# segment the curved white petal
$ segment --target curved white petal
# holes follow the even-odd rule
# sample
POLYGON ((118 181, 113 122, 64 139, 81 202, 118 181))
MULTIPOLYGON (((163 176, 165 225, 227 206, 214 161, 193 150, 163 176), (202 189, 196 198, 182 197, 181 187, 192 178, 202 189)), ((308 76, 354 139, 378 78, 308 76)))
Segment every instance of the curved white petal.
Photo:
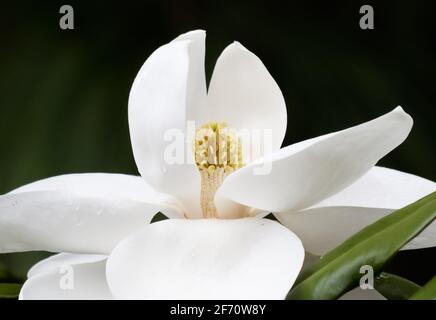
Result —
POLYGON ((59 270, 65 266, 73 266, 83 264, 96 263, 107 259, 107 255, 84 254, 62 253, 58 253, 40 261, 31 267, 26 276, 29 278, 48 273, 59 273, 59 270))
POLYGON ((316 204, 314 207, 347 206, 394 209, 399 209, 408 205, 433 192, 436 191, 436 183, 418 176, 391 169, 380 167, 373 167, 364 175, 358 180, 343 190, 324 200, 316 204))
MULTIPOLYGON (((349 207, 327 207, 310 209, 297 213, 285 213, 275 214, 279 221, 295 233, 302 241, 306 250, 311 253, 317 255, 323 255, 338 246, 344 241, 365 227, 377 221, 393 211, 392 209, 349 207)), ((404 247, 401 249, 409 249, 422 248, 436 246, 436 222, 432 222, 427 228, 404 247)))
POLYGON ((161 211, 169 216, 177 216, 177 211, 172 207, 171 198, 153 191, 142 178, 133 176, 117 174, 91 173, 87 174, 73 174, 54 177, 35 182, 17 189, 8 194, 0 195, 0 252, 8 252, 38 250, 61 252, 108 253, 121 239, 142 226, 148 224, 156 213, 161 211))
POLYGON ((28 279, 24 284, 21 290, 19 298, 22 300, 100 300, 113 299, 108 287, 105 274, 106 262, 106 256, 67 254, 59 254, 50 257, 40 262, 29 271, 28 279))
MULTIPOLYGON (((340 192, 318 203, 310 209, 297 213, 286 213, 276 214, 279 220, 300 236, 304 243, 307 250, 320 254, 324 253, 338 245, 358 231, 395 210, 399 209, 414 202, 436 190, 436 183, 414 175, 382 167, 375 167, 354 183, 340 192)), ((424 231, 402 249, 412 249, 436 246, 436 222, 432 222, 424 231)))
POLYGON ((279 149, 281 145, 286 131, 287 115, 285 102, 281 90, 259 58, 236 41, 223 51, 217 62, 210 82, 206 104, 197 117, 199 122, 218 121, 225 121, 231 128, 240 129, 247 129, 251 132, 258 129, 262 137, 264 130, 272 130, 272 144, 267 147, 260 148, 260 156, 279 149))
POLYGON ((220 195, 245 205, 276 212, 295 211, 309 207, 349 186, 375 165, 377 161, 404 141, 411 129, 413 121, 411 117, 399 107, 393 111, 366 123, 341 131, 316 138, 283 148, 272 155, 238 170, 227 177, 219 191, 220 195))
POLYGON ((114 297, 124 299, 283 299, 298 275, 304 259, 304 250, 299 239, 291 232, 276 222, 265 219, 248 218, 235 220, 217 220, 213 219, 191 220, 167 220, 152 224, 121 242, 110 255, 107 266, 107 280, 114 297))
POLYGON ((229 199, 225 197, 220 196, 218 193, 214 198, 214 203, 217 209, 219 219, 231 219, 248 217, 252 217, 256 216, 261 218, 269 214, 269 212, 264 212, 260 210, 256 210, 255 208, 251 208, 240 204, 229 199))
POLYGON ((206 32, 203 30, 194 30, 178 36, 173 42, 182 41, 188 41, 189 43, 188 47, 189 61, 189 66, 187 83, 186 102, 186 112, 187 120, 195 120, 195 116, 199 109, 205 107, 207 91, 206 87, 205 62, 205 42, 206 32))
POLYGON ((200 191, 200 178, 193 161, 189 137, 185 136, 187 121, 193 120, 193 115, 199 107, 205 103, 206 95, 206 87, 204 69, 204 43, 205 35, 204 31, 194 31, 181 36, 169 43, 157 49, 147 60, 138 73, 131 88, 129 99, 129 124, 132 146, 135 159, 140 174, 157 190, 177 197, 185 206, 185 210, 194 214, 199 214, 200 207, 198 203, 200 191))
POLYGON ((384 296, 380 294, 377 290, 373 289, 362 289, 359 287, 356 288, 346 293, 341 297, 340 296, 339 300, 387 300, 384 296))

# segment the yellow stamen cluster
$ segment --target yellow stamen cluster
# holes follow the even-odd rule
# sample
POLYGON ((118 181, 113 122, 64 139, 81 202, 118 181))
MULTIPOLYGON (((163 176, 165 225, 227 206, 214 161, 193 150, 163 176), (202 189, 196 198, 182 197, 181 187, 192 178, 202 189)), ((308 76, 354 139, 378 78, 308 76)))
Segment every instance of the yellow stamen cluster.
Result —
POLYGON ((235 132, 227 127, 226 123, 209 122, 198 129, 197 128, 195 140, 195 159, 197 167, 201 170, 205 169, 210 172, 218 168, 223 168, 226 173, 229 174, 244 165, 242 159, 241 144, 235 132))
POLYGON ((217 190, 221 185, 226 176, 238 169, 244 166, 242 156, 241 147, 241 143, 235 131, 228 128, 226 123, 209 122, 197 129, 195 138, 194 149, 195 161, 201 175, 201 196, 200 200, 203 216, 207 218, 214 218, 218 217, 218 213, 214 204, 214 197, 217 190))

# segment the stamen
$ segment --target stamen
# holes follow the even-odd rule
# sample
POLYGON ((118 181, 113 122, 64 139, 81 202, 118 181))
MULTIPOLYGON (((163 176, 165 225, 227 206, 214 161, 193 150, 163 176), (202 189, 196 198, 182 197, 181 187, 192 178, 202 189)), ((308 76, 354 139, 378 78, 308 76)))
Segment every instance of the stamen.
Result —
POLYGON ((214 201, 214 197, 217 190, 222 184, 226 176, 238 169, 244 166, 242 158, 241 145, 240 140, 237 136, 235 131, 228 129, 226 123, 209 122, 199 128, 196 132, 194 147, 194 152, 196 164, 201 174, 201 192, 200 201, 203 217, 208 218, 218 218, 218 213, 214 201))

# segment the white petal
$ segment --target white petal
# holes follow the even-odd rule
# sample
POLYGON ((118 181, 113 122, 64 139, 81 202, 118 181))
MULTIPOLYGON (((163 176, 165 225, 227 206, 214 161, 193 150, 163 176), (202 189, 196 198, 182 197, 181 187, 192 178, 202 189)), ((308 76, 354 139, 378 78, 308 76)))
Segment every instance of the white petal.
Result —
POLYGON ((66 265, 69 266, 73 266, 82 264, 95 263, 108 259, 106 255, 81 254, 63 253, 58 253, 60 254, 55 254, 47 258, 40 261, 31 267, 27 274, 27 277, 30 278, 43 274, 50 273, 59 273, 60 268, 66 265))
POLYGON ((218 193, 214 199, 214 203, 217 209, 219 219, 231 219, 247 217, 254 217, 254 216, 262 218, 269 214, 271 212, 267 212, 253 208, 247 207, 231 200, 225 197, 223 197, 218 193))
POLYGON ((410 131, 413 123, 412 118, 399 107, 391 112, 376 119, 352 128, 316 138, 283 148, 272 156, 238 170, 234 173, 227 177, 219 191, 220 195, 245 205, 265 210, 269 210, 277 212, 296 211, 310 206, 340 191, 354 182, 375 165, 377 161, 396 147, 406 138, 410 131), (259 172, 264 168, 270 168, 270 171, 259 172))
POLYGON ((108 259, 107 276, 110 289, 116 298, 127 299, 283 299, 298 275, 304 259, 304 250, 299 239, 291 232, 276 222, 267 219, 247 218, 246 219, 228 220, 203 219, 199 220, 167 220, 149 225, 139 232, 127 238, 117 246, 108 259))
POLYGON ((232 128, 254 130, 272 130, 272 143, 271 150, 266 149, 261 151, 274 151, 280 149, 286 130, 287 120, 286 105, 280 89, 259 58, 245 48, 239 43, 235 42, 227 47, 220 56, 215 66, 209 87, 207 102, 198 117, 199 122, 216 121, 224 121, 232 128))
POLYGON ((135 159, 139 172, 156 190, 178 197, 184 204, 187 211, 199 214, 200 208, 198 202, 200 191, 200 182, 199 175, 192 158, 190 143, 185 136, 187 121, 193 120, 192 114, 204 103, 206 95, 206 88, 204 70, 204 45, 205 33, 201 31, 196 31, 180 36, 174 41, 159 48, 149 57, 140 70, 132 86, 129 98, 129 124, 132 146, 135 159), (165 155, 178 140, 182 141, 182 146, 181 158, 174 158, 168 159, 165 155))
POLYGON ((173 42, 182 41, 189 41, 188 51, 189 49, 189 65, 187 85, 186 102, 186 114, 188 120, 194 120, 196 114, 200 108, 203 108, 206 103, 206 97, 207 91, 206 86, 205 65, 205 40, 206 34, 204 30, 194 30, 178 36, 173 42))
POLYGON ((346 293, 341 297, 340 296, 339 300, 387 300, 384 296, 380 294, 377 290, 373 289, 362 289, 359 287, 356 288, 346 293))
POLYGON ((121 239, 142 226, 148 224, 156 213, 161 211, 170 216, 177 216, 177 211, 171 207, 170 198, 155 192, 139 177, 117 174, 92 173, 64 175, 38 181, 17 189, 8 194, 0 195, 0 252, 7 252, 37 250, 60 252, 108 253, 121 239))
POLYGON ((60 254, 48 258, 40 262, 32 268, 29 274, 29 278, 24 284, 21 290, 19 299, 24 300, 98 300, 113 299, 108 287, 105 274, 106 264, 106 256, 65 254, 60 254))
MULTIPOLYGON (((365 227, 377 221, 393 211, 392 209, 351 207, 324 207, 305 210, 298 213, 287 213, 275 214, 279 221, 296 233, 303 243, 306 250, 311 253, 317 255, 323 255, 338 246, 344 241, 365 227)), ((434 222, 402 249, 410 249, 430 247, 436 245, 436 222, 434 222)))
POLYGON ((391 169, 380 167, 374 167, 353 184, 334 195, 316 204, 314 207, 343 206, 348 206, 376 208, 399 209, 408 205, 433 192, 436 191, 436 183, 418 176, 391 169))
MULTIPOLYGON (((395 210, 406 206, 435 191, 436 191, 436 183, 417 176, 390 169, 379 167, 375 167, 350 186, 338 193, 318 203, 310 209, 297 214, 289 213, 276 214, 279 220, 300 236, 304 243, 307 250, 322 254, 332 249, 363 228, 395 210)), ((436 222, 433 222, 419 235, 402 249, 414 249, 436 246, 436 222)))

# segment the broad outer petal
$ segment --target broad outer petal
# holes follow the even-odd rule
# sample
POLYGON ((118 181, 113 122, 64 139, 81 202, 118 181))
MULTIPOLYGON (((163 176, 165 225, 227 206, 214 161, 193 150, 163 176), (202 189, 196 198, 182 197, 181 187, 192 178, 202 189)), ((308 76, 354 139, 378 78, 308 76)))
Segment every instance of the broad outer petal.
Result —
POLYGON ((100 300, 113 299, 108 287, 105 274, 106 262, 106 256, 96 255, 71 254, 64 253, 52 256, 40 262, 29 271, 28 278, 21 290, 19 299, 24 300, 100 300))
MULTIPOLYGON (((297 213, 289 213, 275 214, 279 221, 295 233, 302 241, 306 250, 311 253, 317 255, 323 255, 338 246, 344 241, 365 227, 377 221, 393 211, 392 209, 371 208, 357 207, 327 207, 310 209, 297 213)), ((430 247, 436 245, 436 224, 434 222, 402 249, 410 249, 430 247)))
POLYGON ((204 69, 204 46, 205 32, 199 30, 182 35, 173 41, 157 49, 146 61, 138 73, 131 88, 129 99, 129 124, 132 146, 135 159, 139 172, 155 190, 175 196, 183 203, 185 211, 196 215, 200 215, 199 197, 200 193, 200 180, 198 171, 194 163, 192 155, 191 139, 186 134, 187 121, 193 120, 193 115, 199 107, 205 103, 206 95, 206 87, 204 69))
MULTIPOLYGON (((272 141, 265 141, 270 144, 260 148, 257 157, 280 149, 286 131, 287 119, 286 105, 281 90, 259 58, 239 43, 235 42, 225 49, 218 59, 212 75, 207 98, 207 103, 198 116, 198 122, 206 122, 211 121, 226 122, 230 128, 248 130, 254 140, 253 130, 257 130, 261 137, 260 141, 267 138, 272 138, 272 141), (264 130, 268 130, 273 136, 264 135, 264 130)), ((252 154, 248 147, 249 154, 244 155, 253 161, 256 153, 252 154)))
POLYGON ((139 232, 127 238, 117 246, 108 259, 107 272, 108 283, 114 297, 122 299, 283 299, 295 280, 301 268, 304 257, 304 250, 299 239, 291 232, 276 222, 267 219, 247 218, 246 219, 228 220, 205 219, 199 220, 183 220, 173 219, 151 224, 139 232))
POLYGON ((353 183, 362 176, 376 164, 378 160, 402 143, 409 133, 413 122, 411 117, 399 107, 393 111, 366 123, 341 131, 309 140, 286 147, 272 155, 238 170, 226 178, 219 191, 219 195, 248 206, 275 212, 297 211, 311 206, 342 190, 353 183))
POLYGON ((364 175, 354 183, 343 190, 324 200, 312 207, 347 206, 392 209, 399 209, 406 206, 435 191, 436 191, 436 183, 418 176, 396 170, 376 166, 372 168, 364 175))
MULTIPOLYGON (((322 201, 311 208, 297 213, 289 212, 275 214, 278 219, 285 225, 300 236, 307 250, 318 254, 322 254, 332 249, 363 228, 397 209, 404 207, 435 191, 436 191, 436 183, 414 175, 382 167, 375 167, 354 183, 340 192, 322 201)), ((436 222, 433 222, 419 235, 402 249, 412 249, 436 246, 436 222)))
POLYGON ((161 211, 169 216, 177 216, 177 211, 171 198, 153 191, 142 178, 133 176, 116 174, 90 173, 88 174, 73 174, 54 177, 38 181, 17 189, 8 194, 0 195, 0 252, 7 252, 40 250, 60 252, 109 253, 121 239, 142 226, 148 224, 156 213, 161 211))
POLYGON ((101 261, 105 261, 107 259, 107 255, 87 254, 60 253, 54 254, 47 258, 40 261, 31 267, 27 274, 28 279, 33 277, 48 273, 59 273, 60 269, 66 266, 72 266, 84 264, 97 263, 101 261))

